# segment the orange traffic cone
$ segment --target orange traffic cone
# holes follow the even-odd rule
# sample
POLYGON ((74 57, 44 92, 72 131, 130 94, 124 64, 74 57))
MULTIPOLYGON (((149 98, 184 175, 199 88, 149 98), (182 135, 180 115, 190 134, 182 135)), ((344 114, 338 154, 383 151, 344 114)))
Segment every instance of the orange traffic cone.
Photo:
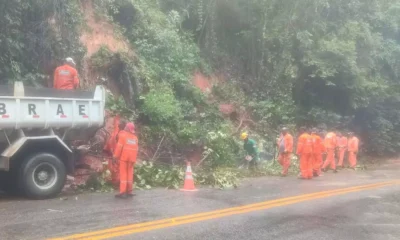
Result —
POLYGON ((185 175, 184 185, 183 189, 179 189, 182 191, 197 191, 199 190, 195 188, 194 181, 191 168, 191 165, 189 161, 187 161, 187 167, 185 175))

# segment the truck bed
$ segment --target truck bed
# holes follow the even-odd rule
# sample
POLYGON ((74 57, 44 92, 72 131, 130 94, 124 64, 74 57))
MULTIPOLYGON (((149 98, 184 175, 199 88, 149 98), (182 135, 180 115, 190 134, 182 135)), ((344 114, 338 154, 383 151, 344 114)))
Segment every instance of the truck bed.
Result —
MULTIPOLYGON (((94 97, 94 91, 71 90, 61 90, 49 88, 40 88, 30 87, 24 86, 24 96, 27 97, 32 97, 55 98, 64 98, 89 99, 93 99, 94 97)), ((0 85, 0 96, 7 97, 13 97, 14 95, 14 85, 0 85)))
POLYGON ((47 129, 52 128, 56 129, 67 128, 73 128, 77 129, 84 128, 101 127, 104 123, 105 89, 101 86, 97 86, 94 91, 68 90, 59 90, 48 88, 43 88, 25 87, 21 82, 17 82, 12 86, 0 86, 0 129, 47 129))

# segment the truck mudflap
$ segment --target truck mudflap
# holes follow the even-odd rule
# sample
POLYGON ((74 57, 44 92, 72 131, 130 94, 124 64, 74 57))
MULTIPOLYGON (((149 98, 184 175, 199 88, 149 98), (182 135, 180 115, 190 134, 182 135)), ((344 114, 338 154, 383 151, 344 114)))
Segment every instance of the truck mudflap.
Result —
POLYGON ((10 171, 9 170, 9 159, 5 157, 1 156, 0 157, 0 170, 10 171))

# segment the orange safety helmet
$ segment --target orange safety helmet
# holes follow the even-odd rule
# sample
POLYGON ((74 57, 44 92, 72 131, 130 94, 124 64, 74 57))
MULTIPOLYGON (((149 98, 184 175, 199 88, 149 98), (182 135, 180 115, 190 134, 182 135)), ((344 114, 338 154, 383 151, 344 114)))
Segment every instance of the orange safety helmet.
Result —
POLYGON ((130 122, 129 121, 126 125, 124 130, 129 132, 131 133, 135 133, 135 127, 134 123, 130 122))

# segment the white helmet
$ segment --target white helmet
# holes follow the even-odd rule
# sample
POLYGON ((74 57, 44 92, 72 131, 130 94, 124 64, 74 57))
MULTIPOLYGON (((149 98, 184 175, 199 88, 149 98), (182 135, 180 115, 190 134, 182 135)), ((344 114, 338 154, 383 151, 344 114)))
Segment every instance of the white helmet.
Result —
POLYGON ((71 64, 76 65, 76 64, 72 58, 70 57, 69 57, 65 59, 66 62, 71 64))

